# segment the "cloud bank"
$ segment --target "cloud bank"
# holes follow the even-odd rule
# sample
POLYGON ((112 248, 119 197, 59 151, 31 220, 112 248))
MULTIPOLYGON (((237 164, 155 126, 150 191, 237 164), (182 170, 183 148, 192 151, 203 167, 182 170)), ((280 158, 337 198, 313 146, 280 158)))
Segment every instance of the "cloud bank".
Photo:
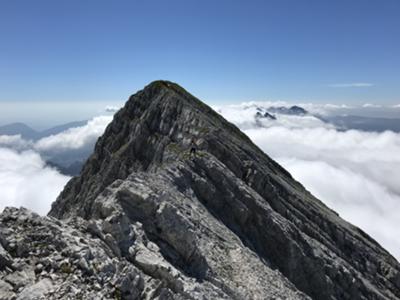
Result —
MULTIPOLYGON (((64 186, 70 178, 59 173, 56 169, 46 166, 44 159, 49 153, 58 154, 58 158, 65 161, 69 159, 73 160, 76 157, 69 158, 70 153, 76 153, 86 155, 90 154, 93 146, 98 137, 103 133, 106 127, 112 119, 112 116, 100 116, 92 119, 84 126, 69 129, 61 133, 43 138, 36 142, 23 140, 20 135, 8 136, 4 135, 0 136, 0 211, 6 206, 23 206, 43 215, 49 211, 51 204, 62 190, 64 186)), ((55 160, 55 155, 50 159, 55 160)))
MULTIPOLYGON (((279 105, 273 102, 263 102, 259 103, 255 102, 251 102, 238 105, 233 105, 221 107, 214 107, 215 110, 221 114, 228 120, 237 125, 240 129, 245 130, 260 127, 273 127, 280 126, 290 128, 311 128, 320 127, 333 128, 332 125, 326 123, 311 114, 298 116, 300 115, 273 114, 276 119, 274 120, 267 118, 255 118, 255 116, 258 112, 262 111, 267 107, 289 107, 285 102, 278 102, 279 105)), ((316 111, 321 112, 321 110, 314 107, 311 111, 316 111)))
POLYGON ((380 243, 395 256, 400 260, 400 237, 397 231, 397 227, 400 222, 400 185, 398 179, 400 175, 400 134, 389 131, 379 133, 354 130, 342 131, 324 123, 307 118, 303 120, 292 119, 293 122, 287 122, 288 116, 283 116, 284 123, 277 114, 277 121, 267 120, 263 123, 256 124, 254 116, 255 112, 241 106, 234 106, 220 107, 219 112, 225 117, 237 125, 261 148, 284 167, 312 193, 347 220, 361 228, 380 243))
POLYGON ((86 125, 79 127, 69 129, 56 135, 53 135, 43 138, 36 142, 35 149, 39 151, 62 151, 70 149, 78 149, 83 147, 88 144, 94 143, 97 139, 104 131, 106 127, 112 120, 112 116, 100 116, 92 119, 86 125))
POLYGON ((400 240, 398 237, 398 225, 400 221, 400 216, 398 212, 400 207, 400 196, 392 191, 383 184, 373 180, 360 172, 356 172, 346 167, 336 167, 328 163, 321 161, 309 161, 297 159, 284 159, 282 158, 278 160, 284 167, 312 193, 330 207, 339 212, 341 217, 360 227, 394 255, 398 260, 400 257, 400 240))
POLYGON ((33 147, 33 142, 25 140, 20 136, 22 135, 11 135, 13 136, 7 135, 0 135, 0 147, 11 148, 15 150, 25 150, 30 148, 33 147))
POLYGON ((40 155, 32 151, 27 151, 19 152, 5 148, 0 148, 0 189, 1 193, 0 200, 0 210, 2 211, 5 206, 14 206, 18 207, 23 206, 29 208, 42 215, 48 212, 52 202, 54 201, 70 177, 59 174, 56 170, 45 166, 45 162, 41 159, 40 155))
POLYGON ((363 104, 363 107, 366 108, 380 108, 383 106, 376 104, 370 103, 367 103, 363 104))

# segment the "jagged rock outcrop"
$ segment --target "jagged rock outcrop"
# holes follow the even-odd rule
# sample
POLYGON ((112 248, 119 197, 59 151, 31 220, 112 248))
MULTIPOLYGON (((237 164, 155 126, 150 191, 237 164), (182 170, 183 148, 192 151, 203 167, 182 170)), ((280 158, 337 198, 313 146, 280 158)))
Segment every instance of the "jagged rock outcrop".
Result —
POLYGON ((73 297, 72 291, 83 289, 87 283, 87 290, 78 295, 84 299, 118 297, 126 299, 400 299, 400 265, 394 258, 364 232, 346 222, 312 195, 286 171, 259 149, 237 128, 176 84, 158 80, 132 96, 123 108, 114 117, 79 176, 72 179, 53 205, 48 217, 40 217, 23 210, 8 209, 2 214, 0 260, 1 265, 0 290, 19 297, 35 283, 55 300, 63 296, 57 290, 60 281, 50 276, 64 276, 66 295, 73 297), (76 249, 65 251, 70 273, 63 275, 57 259, 52 256, 62 252, 63 247, 76 249), (55 261, 55 267, 45 272, 34 272, 36 264, 43 257, 55 261), (15 284, 6 277, 16 276, 21 269, 32 270, 27 276, 31 281, 15 284), (115 270, 106 279, 91 260, 105 262, 115 270), (189 157, 188 146, 194 137, 199 147, 195 158, 189 157), (37 244, 43 238, 46 245, 53 245, 51 255, 44 247, 44 254, 38 250, 37 244), (73 253, 81 253, 86 246, 96 253, 87 259, 73 253), (35 252, 25 254, 19 250, 19 242, 35 252), (46 237, 30 234, 29 227, 34 232, 47 232, 46 237), (96 290, 96 284, 106 287, 102 291, 96 290))
POLYGON ((267 111, 271 113, 285 114, 288 115, 297 115, 301 116, 309 114, 308 113, 305 109, 299 106, 293 105, 295 106, 287 107, 282 106, 278 107, 274 107, 274 106, 268 108, 267 111))

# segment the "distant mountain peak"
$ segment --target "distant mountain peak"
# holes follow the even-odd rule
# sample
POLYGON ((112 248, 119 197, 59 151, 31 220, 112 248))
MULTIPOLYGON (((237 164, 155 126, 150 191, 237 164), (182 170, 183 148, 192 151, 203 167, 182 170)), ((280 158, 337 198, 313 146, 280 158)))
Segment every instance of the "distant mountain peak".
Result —
POLYGON ((6 125, 0 126, 0 135, 21 135, 22 138, 32 140, 37 140, 48 136, 57 134, 74 127, 79 127, 85 125, 87 122, 87 120, 83 121, 76 121, 63 124, 52 127, 42 131, 38 131, 33 129, 29 126, 24 123, 20 122, 11 123, 6 125))
POLYGON ((27 139, 36 139, 39 134, 38 132, 27 125, 21 122, 16 122, 14 123, 8 124, 1 126, 0 127, 0 135, 20 135, 22 138, 27 139))
POLYGON ((303 108, 299 106, 295 105, 290 107, 282 106, 276 106, 278 107, 272 106, 268 108, 267 107, 267 111, 271 113, 285 114, 288 115, 295 115, 302 116, 308 114, 308 112, 303 108))

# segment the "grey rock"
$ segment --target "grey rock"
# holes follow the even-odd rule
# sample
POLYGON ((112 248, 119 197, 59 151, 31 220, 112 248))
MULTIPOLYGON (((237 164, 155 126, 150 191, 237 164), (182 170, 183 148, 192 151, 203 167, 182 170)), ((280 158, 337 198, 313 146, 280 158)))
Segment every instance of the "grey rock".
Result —
POLYGON ((51 280, 46 278, 32 285, 28 286, 22 290, 22 292, 18 295, 17 300, 37 300, 46 299, 46 295, 50 293, 52 291, 53 285, 51 280))
MULTIPOLYGON (((40 217, 24 209, 7 208, 0 216, 0 237, 5 250, 12 253, 13 264, 27 265, 33 269, 38 261, 46 272, 30 274, 33 283, 49 277, 55 290, 47 295, 48 299, 72 298, 93 299, 343 299, 400 299, 400 265, 390 254, 364 232, 345 221, 312 195, 285 170, 257 147, 237 128, 179 86, 170 82, 157 81, 135 94, 117 114, 97 143, 93 154, 86 163, 80 175, 70 181, 53 205, 48 217, 40 217), (198 143, 197 155, 191 158, 187 150, 193 137, 198 143), (16 250, 22 242, 30 253, 16 250)), ((7 268, 0 280, 18 271, 7 268)))
POLYGON ((11 267, 12 265, 12 259, 8 252, 4 249, 2 245, 0 243, 0 270, 4 270, 7 267, 11 267))
POLYGON ((16 299, 16 295, 13 291, 13 286, 3 280, 0 280, 0 300, 11 300, 16 299))
POLYGON ((33 283, 34 279, 35 278, 34 273, 31 267, 27 266, 27 268, 23 270, 19 270, 8 274, 2 278, 3 280, 12 285, 14 290, 17 291, 22 287, 23 287, 32 283, 33 283))

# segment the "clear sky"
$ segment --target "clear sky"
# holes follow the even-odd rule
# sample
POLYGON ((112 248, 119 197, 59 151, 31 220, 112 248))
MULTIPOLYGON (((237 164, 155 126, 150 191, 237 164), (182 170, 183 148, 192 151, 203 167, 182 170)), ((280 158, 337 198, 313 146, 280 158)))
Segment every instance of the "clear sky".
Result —
POLYGON ((269 0, 251 1, 219 0, 146 1, 76 0, 0 0, 0 101, 62 102, 77 101, 124 101, 131 94, 153 80, 166 79, 177 82, 197 96, 210 103, 256 100, 297 100, 318 102, 359 103, 400 103, 400 0, 269 0))

